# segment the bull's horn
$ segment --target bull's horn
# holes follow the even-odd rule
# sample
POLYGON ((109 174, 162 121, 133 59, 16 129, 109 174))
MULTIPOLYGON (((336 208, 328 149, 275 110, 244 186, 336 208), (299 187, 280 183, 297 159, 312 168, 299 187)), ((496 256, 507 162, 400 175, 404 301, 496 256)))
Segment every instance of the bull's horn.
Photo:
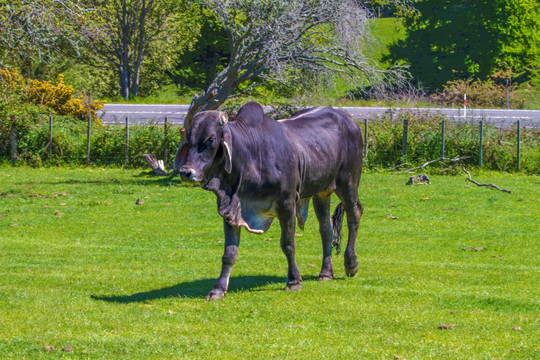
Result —
POLYGON ((221 112, 220 116, 221 124, 223 125, 227 123, 228 121, 228 114, 225 112, 221 112))

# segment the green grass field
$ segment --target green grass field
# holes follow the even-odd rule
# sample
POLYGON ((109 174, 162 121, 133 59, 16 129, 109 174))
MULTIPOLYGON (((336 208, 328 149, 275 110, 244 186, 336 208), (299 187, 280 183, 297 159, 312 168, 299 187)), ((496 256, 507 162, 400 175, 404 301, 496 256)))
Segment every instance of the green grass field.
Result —
POLYGON ((285 292, 286 260, 280 249, 277 221, 266 234, 259 236, 244 233, 228 296, 218 303, 203 300, 219 273, 223 242, 221 219, 217 213, 213 194, 172 179, 160 179, 121 169, 15 168, 0 166, 0 359, 46 359, 69 358, 96 359, 268 359, 539 359, 540 354, 540 177, 491 173, 472 173, 476 181, 493 183, 513 191, 511 195, 465 182, 465 176, 432 176, 433 185, 405 187, 406 175, 364 174, 359 192, 366 209, 361 224, 357 249, 361 268, 355 278, 345 278, 342 255, 334 257, 336 280, 322 283, 317 280, 322 254, 316 221, 312 210, 304 231, 297 235, 297 260, 304 279, 302 292, 285 292))

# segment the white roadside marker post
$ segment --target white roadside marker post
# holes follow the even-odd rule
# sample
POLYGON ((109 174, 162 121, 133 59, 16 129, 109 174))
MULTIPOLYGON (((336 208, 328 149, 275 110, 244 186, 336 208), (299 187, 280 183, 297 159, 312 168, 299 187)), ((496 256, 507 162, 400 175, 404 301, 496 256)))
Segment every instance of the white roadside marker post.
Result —
POLYGON ((463 115, 466 120, 467 101, 466 94, 464 94, 464 112, 463 114, 465 115, 463 115))

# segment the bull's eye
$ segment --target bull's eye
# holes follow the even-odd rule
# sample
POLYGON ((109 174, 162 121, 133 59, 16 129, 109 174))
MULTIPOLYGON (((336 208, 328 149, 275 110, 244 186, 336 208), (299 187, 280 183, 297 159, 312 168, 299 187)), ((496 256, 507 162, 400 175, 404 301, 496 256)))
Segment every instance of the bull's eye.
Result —
POLYGON ((203 151, 209 149, 211 149, 215 140, 215 138, 214 137, 210 137, 206 139, 200 148, 199 151, 203 151))
POLYGON ((207 139, 204 144, 206 148, 211 148, 213 144, 215 139, 214 137, 211 137, 207 139))

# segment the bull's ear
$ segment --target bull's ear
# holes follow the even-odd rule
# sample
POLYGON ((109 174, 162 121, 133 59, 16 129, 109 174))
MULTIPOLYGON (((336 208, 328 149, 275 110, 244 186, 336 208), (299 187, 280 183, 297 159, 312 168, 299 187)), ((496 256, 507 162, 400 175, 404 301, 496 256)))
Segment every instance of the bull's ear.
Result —
POLYGON ((228 121, 228 114, 225 112, 221 112, 220 117, 221 125, 225 125, 228 121))
POLYGON ((188 144, 187 140, 184 140, 180 145, 176 153, 175 159, 174 162, 174 169, 179 169, 185 164, 187 160, 188 148, 188 144))
POLYGON ((226 172, 230 174, 232 170, 232 135, 229 127, 224 125, 223 130, 223 137, 221 142, 222 142, 224 154, 225 164, 224 168, 226 172))

